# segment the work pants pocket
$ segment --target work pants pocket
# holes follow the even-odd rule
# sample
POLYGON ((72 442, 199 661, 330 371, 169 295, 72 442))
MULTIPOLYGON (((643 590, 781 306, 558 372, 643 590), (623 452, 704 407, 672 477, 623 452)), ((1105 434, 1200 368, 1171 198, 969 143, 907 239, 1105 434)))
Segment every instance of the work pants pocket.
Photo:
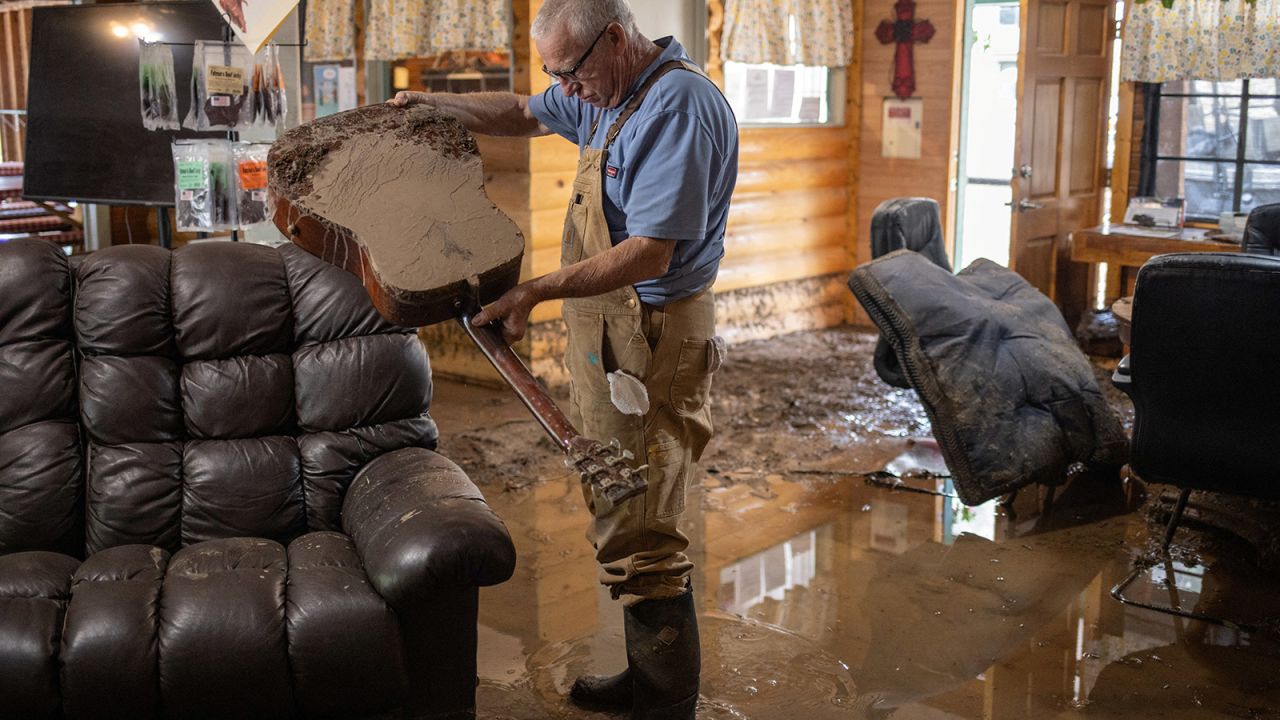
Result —
POLYGON ((678 516, 684 511, 690 462, 689 450, 679 437, 664 429, 649 433, 647 439, 647 462, 649 466, 647 477, 648 485, 646 514, 657 520, 678 516))
POLYGON ((682 341, 670 387, 670 399, 672 407, 681 415, 691 415, 701 410, 708 400, 714 374, 723 362, 724 350, 723 340, 717 338, 689 338, 682 341))

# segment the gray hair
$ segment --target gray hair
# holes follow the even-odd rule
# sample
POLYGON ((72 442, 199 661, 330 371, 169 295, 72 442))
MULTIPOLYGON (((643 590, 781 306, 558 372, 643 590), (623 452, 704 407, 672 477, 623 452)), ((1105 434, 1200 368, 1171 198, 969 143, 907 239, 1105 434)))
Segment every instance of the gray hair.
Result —
POLYGON ((553 32, 562 28, 579 44, 587 45, 609 24, 615 22, 619 23, 629 39, 633 40, 640 37, 639 29, 627 0, 545 0, 529 30, 533 39, 545 39, 553 32))

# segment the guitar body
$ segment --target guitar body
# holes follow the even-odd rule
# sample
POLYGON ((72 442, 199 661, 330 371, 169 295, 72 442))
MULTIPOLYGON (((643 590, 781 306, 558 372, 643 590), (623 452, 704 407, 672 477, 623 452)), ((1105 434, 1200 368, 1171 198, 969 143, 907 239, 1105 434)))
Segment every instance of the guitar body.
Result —
POLYGON ((482 163, 473 138, 455 119, 423 106, 405 109, 378 104, 328 116, 289 131, 274 144, 267 159, 275 225, 295 243, 315 255, 360 277, 378 311, 391 322, 410 327, 430 325, 455 317, 459 303, 467 306, 494 301, 518 282, 525 241, 518 227, 488 199, 484 189, 482 163))
POLYGON ((621 502, 646 491, 645 467, 632 468, 623 452, 580 435, 493 326, 473 327, 469 318, 483 304, 497 299, 518 282, 525 241, 518 227, 490 201, 484 191, 482 163, 472 135, 454 118, 422 106, 402 109, 380 104, 332 115, 291 130, 274 144, 268 156, 269 188, 276 226, 293 242, 313 254, 360 277, 377 311, 392 323, 412 328, 456 319, 587 482, 596 487, 596 514, 606 515, 621 502))

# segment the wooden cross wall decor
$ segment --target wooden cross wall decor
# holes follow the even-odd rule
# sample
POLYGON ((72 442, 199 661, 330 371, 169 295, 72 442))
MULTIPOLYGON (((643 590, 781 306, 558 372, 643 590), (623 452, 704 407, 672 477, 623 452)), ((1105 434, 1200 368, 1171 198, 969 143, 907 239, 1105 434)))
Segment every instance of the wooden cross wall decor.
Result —
POLYGON ((896 21, 883 20, 877 28, 876 36, 882 44, 896 43, 894 70, 892 86, 895 95, 904 100, 910 97, 916 88, 912 45, 917 42, 926 43, 935 35, 935 29, 928 20, 914 21, 916 1, 912 0, 897 0, 895 7, 896 21))

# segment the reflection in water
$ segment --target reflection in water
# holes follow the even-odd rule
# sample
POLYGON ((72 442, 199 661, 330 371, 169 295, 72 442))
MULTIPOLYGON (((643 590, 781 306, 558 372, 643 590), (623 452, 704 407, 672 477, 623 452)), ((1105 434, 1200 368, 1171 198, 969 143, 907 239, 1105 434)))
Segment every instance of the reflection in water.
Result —
POLYGON ((784 600, 787 592, 793 588, 807 586, 816 574, 816 530, 810 530, 763 551, 743 559, 721 569, 718 602, 719 610, 741 615, 767 598, 777 601, 784 600))
MULTIPOLYGON (((1150 545, 1138 484, 1064 487, 1048 517, 1037 510, 1044 497, 1024 490, 1009 511, 995 504, 965 509, 944 496, 871 487, 856 475, 791 475, 781 472, 744 483, 709 474, 691 489, 686 517, 703 640, 702 718, 855 718, 936 719, 1280 717, 1280 648, 1272 639, 1120 605, 1108 592, 1150 545)), ((624 665, 620 609, 597 587, 577 482, 549 454, 529 469, 543 480, 505 491, 500 484, 484 485, 485 496, 511 529, 520 557, 515 579, 481 594, 479 715, 488 719, 605 718, 570 706, 565 698, 571 679, 584 670, 614 672, 624 665)), ((1280 582, 1261 576, 1241 551, 1183 547, 1175 556, 1172 588, 1159 565, 1131 589, 1135 595, 1168 604, 1172 589, 1183 606, 1258 623, 1280 616, 1280 582)), ((883 437, 850 450, 839 466, 907 475, 932 463, 931 443, 883 437)), ((460 411, 454 418, 437 405, 441 425, 485 422, 460 411)), ((914 484, 946 492, 945 481, 921 477, 914 484)))

